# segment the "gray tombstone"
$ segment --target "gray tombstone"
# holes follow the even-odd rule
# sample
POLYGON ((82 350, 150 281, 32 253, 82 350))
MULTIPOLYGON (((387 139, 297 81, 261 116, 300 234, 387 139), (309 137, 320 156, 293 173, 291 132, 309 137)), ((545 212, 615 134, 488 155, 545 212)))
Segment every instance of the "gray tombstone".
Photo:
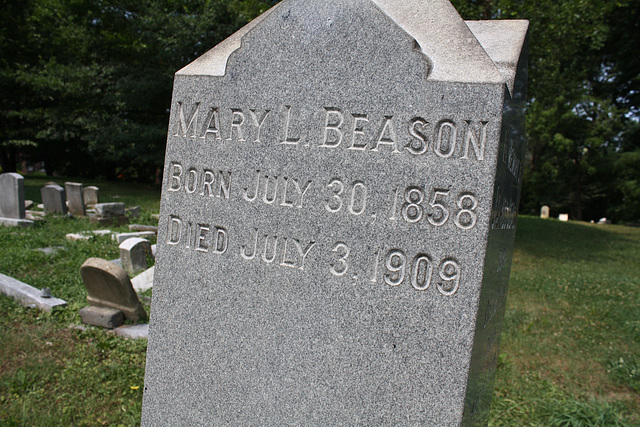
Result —
POLYGON ((86 289, 88 293, 87 299, 91 305, 110 308, 117 309, 123 312, 125 318, 135 321, 141 320, 147 318, 146 313, 137 296, 133 288, 130 280, 126 272, 118 265, 103 259, 97 258, 89 258, 81 267, 80 271, 86 289))
POLYGON ((83 191, 84 203, 87 205, 91 206, 99 203, 99 188, 95 186, 86 186, 83 191))
POLYGON ((45 185, 41 190, 41 195, 45 213, 53 213, 65 215, 67 213, 66 196, 65 189, 55 183, 54 185, 45 185))
POLYGON ((512 255, 523 162, 523 136, 526 81, 527 21, 482 21, 465 23, 447 0, 285 0, 176 74, 167 143, 154 284, 154 308, 150 329, 142 418, 143 425, 419 425, 484 424, 489 410, 512 255))
POLYGON ((28 226, 33 224, 33 221, 25 219, 24 177, 16 173, 9 172, 0 174, 0 225, 19 226, 28 226))
POLYGON ((85 208, 84 197, 83 184, 79 183, 67 182, 65 184, 65 188, 68 204, 68 209, 70 213, 74 216, 86 216, 86 212, 85 208))
POLYGON ((549 206, 545 205, 544 205, 541 207, 540 218, 547 219, 549 218, 550 214, 550 210, 549 206))
POLYGON ((152 258, 151 245, 149 241, 145 239, 137 237, 124 240, 119 246, 120 257, 124 270, 132 277, 147 269, 147 257, 152 258))
POLYGON ((20 174, 9 172, 11 173, 6 173, 0 174, 0 217, 18 219, 25 219, 24 179, 20 174))

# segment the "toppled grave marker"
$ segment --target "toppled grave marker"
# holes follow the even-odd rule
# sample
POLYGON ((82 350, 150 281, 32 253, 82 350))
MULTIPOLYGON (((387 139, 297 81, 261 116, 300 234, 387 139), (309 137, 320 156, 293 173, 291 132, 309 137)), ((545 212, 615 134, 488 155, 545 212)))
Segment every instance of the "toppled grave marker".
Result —
POLYGON ((0 292, 15 299, 20 301, 22 305, 27 306, 36 305, 40 310, 50 311, 57 307, 62 307, 67 305, 66 301, 61 299, 52 297, 50 292, 43 294, 43 291, 9 276, 0 273, 0 292))
POLYGON ((134 290, 127 274, 123 268, 115 264, 100 258, 89 258, 81 267, 80 271, 85 287, 88 292, 87 299, 92 306, 112 308, 122 311, 125 318, 135 321, 146 319, 147 315, 134 290))

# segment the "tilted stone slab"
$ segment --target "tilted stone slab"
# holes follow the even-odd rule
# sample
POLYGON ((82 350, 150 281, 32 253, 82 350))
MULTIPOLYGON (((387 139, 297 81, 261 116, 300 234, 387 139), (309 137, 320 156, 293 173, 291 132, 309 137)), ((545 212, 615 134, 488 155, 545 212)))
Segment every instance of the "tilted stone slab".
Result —
POLYGON ((67 182, 65 184, 65 188, 68 204, 68 211, 74 216, 86 216, 86 210, 85 208, 83 184, 79 183, 67 182))
POLYGON ((488 417, 512 255, 523 162, 527 21, 465 23, 446 0, 285 0, 176 74, 165 162, 154 286, 154 308, 150 329, 142 417, 142 425, 483 425, 488 417))
POLYGON ((100 258, 89 258, 81 267, 80 271, 85 287, 88 292, 87 299, 91 305, 114 308, 122 311, 126 318, 135 321, 146 319, 147 315, 134 290, 127 274, 123 268, 115 264, 100 258))
POLYGON ((41 290, 4 274, 0 274, 0 292, 21 302, 22 305, 26 306, 35 305, 41 310, 50 311, 57 307, 63 307, 67 305, 67 302, 61 299, 52 297, 44 298, 41 290))
POLYGON ((104 218, 120 217, 124 215, 125 211, 125 204, 121 202, 114 202, 110 203, 100 203, 93 205, 97 216, 104 218))

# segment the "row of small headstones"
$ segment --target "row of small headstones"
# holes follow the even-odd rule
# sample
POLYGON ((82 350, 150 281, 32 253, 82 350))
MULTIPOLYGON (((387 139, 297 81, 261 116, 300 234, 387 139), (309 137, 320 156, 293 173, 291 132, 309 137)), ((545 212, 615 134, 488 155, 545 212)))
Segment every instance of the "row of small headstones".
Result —
MULTIPOLYGON (((551 218, 550 217, 550 207, 544 204, 541 208, 540 214, 540 218, 545 219, 551 218)), ((569 214, 567 213, 560 213, 558 217, 559 221, 569 221, 569 214)), ((600 224, 608 224, 610 223, 608 219, 604 217, 600 219, 599 219, 597 223, 600 224)), ((594 223, 593 219, 590 223, 594 223)))
POLYGON ((127 219, 127 213, 130 217, 139 215, 139 207, 126 209, 124 203, 99 203, 99 188, 94 186, 84 187, 82 183, 66 182, 64 188, 55 183, 50 183, 44 186, 41 190, 44 212, 65 215, 67 212, 74 216, 86 216, 88 212, 86 207, 92 207, 95 215, 91 217, 92 222, 126 223, 127 219))

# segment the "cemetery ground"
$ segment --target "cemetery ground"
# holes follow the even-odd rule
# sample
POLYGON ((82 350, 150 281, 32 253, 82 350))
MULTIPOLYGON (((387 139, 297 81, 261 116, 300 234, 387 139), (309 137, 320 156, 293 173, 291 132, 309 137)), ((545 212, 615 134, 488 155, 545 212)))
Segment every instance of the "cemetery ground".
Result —
MULTIPOLYGON (((547 220, 522 216, 519 221, 491 415, 490 426, 539 425, 578 426, 640 425, 640 228, 547 220)), ((68 306, 49 313, 27 308, 4 296, 0 296, 0 425, 134 425, 139 423, 144 379, 146 340, 128 340, 92 327, 80 331, 78 310, 86 305, 86 292, 79 273, 80 266, 88 257, 119 258, 118 245, 107 237, 96 236, 87 241, 66 241, 65 234, 106 227, 81 219, 49 217, 28 229, 0 227, 0 272, 39 288, 49 287, 53 296, 67 300, 68 306), (47 256, 37 248, 62 247, 56 252, 47 256)), ((152 225, 158 224, 152 215, 159 211, 160 189, 131 184, 100 182, 58 178, 61 182, 73 180, 100 187, 102 202, 125 202, 127 206, 141 206, 141 216, 135 222, 152 225)), ((25 177, 25 198, 40 203, 40 189, 49 178, 25 177)), ((129 231, 124 227, 109 227, 113 230, 129 231)))

